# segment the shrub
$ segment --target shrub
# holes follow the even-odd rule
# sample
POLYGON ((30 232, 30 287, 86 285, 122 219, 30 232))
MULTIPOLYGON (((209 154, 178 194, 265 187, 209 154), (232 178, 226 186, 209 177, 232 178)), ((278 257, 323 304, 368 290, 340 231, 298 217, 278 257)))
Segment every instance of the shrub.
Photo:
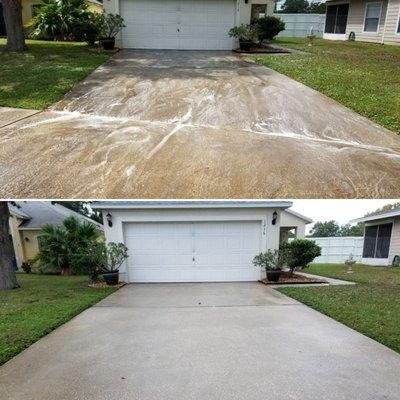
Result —
POLYGON ((254 20, 251 24, 256 28, 258 39, 260 44, 265 40, 271 40, 282 31, 285 30, 285 24, 280 18, 269 16, 267 16, 262 18, 254 20))
POLYGON ((71 40, 82 41, 87 40, 92 42, 94 33, 98 36, 100 27, 97 25, 98 19, 94 14, 89 11, 86 0, 43 0, 43 5, 40 9, 30 25, 32 30, 30 36, 34 38, 45 38, 63 41, 71 40))
POLYGON ((104 17, 104 23, 102 27, 102 38, 114 38, 125 25, 124 24, 124 20, 120 15, 116 14, 110 14, 112 13, 108 14, 104 17))
POLYGON ((111 242, 106 246, 105 253, 104 272, 116 272, 122 264, 128 257, 128 248, 122 243, 115 243, 111 242))
POLYGON ((21 264, 21 268, 26 274, 30 274, 32 271, 32 265, 29 259, 28 261, 24 262, 21 264))
POLYGON ((57 271, 64 275, 69 275, 71 272, 76 273, 87 273, 87 265, 89 261, 84 258, 90 256, 90 250, 98 241, 100 234, 96 226, 88 222, 81 222, 76 218, 72 216, 64 220, 60 226, 48 225, 44 227, 41 242, 41 247, 39 253, 39 260, 44 267, 53 271, 57 271))
POLYGON ((238 39, 240 40, 238 41, 248 42, 253 41, 258 34, 257 27, 252 25, 248 25, 242 24, 240 26, 236 26, 230 29, 229 34, 230 37, 234 37, 238 39))
POLYGON ((288 261, 288 266, 292 272, 297 268, 305 268, 317 257, 321 255, 321 249, 314 241, 305 239, 297 239, 282 245, 279 249, 289 254, 288 261))
POLYGON ((261 253, 255 256, 253 260, 253 264, 257 267, 261 267, 271 271, 277 271, 282 270, 283 266, 288 262, 288 254, 283 248, 278 250, 268 250, 267 252, 261 253))

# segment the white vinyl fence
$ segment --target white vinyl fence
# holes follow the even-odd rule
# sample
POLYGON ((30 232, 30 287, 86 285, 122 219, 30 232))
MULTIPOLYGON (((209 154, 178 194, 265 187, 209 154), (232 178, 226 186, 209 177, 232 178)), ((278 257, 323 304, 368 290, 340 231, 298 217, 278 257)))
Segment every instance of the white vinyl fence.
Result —
POLYGON ((285 24, 285 30, 279 33, 277 37, 305 37, 309 34, 311 26, 313 27, 314 33, 317 37, 322 37, 323 35, 325 23, 325 14, 284 14, 278 13, 273 16, 280 18, 285 24))
POLYGON ((315 243, 321 247, 321 256, 316 258, 313 263, 344 263, 348 259, 350 254, 353 254, 354 259, 358 262, 360 262, 362 257, 363 243, 364 240, 363 237, 325 237, 321 238, 308 238, 311 240, 315 241, 315 243))

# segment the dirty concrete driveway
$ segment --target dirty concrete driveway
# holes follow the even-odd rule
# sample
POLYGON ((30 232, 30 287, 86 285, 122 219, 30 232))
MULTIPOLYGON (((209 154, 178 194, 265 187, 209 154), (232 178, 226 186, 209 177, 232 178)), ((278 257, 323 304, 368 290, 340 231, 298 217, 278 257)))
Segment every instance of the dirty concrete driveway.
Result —
POLYGON ((400 393, 400 355, 323 315, 258 283, 219 283, 215 284, 153 284, 129 285, 83 313, 35 344, 0 368, 0 397, 9 400, 68 400, 72 399, 167 400, 235 400, 322 400, 384 400, 398 400, 400 393))
POLYGON ((157 51, 135 51, 123 50, 78 85, 50 110, 0 128, 0 193, 6 197, 155 198, 345 198, 352 197, 393 198, 400 197, 400 137, 390 132, 311 89, 266 67, 252 63, 229 52, 157 51))

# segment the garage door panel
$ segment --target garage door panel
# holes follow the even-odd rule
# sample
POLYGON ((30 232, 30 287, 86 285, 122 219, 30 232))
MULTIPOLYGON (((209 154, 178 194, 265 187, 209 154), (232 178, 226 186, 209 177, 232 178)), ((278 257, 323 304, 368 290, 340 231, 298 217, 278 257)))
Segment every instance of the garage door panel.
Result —
POLYGON ((125 242, 129 250, 130 256, 127 261, 130 280, 134 282, 185 282, 258 280, 258 271, 252 264, 252 259, 260 250, 260 222, 237 222, 147 223, 127 223, 124 227, 125 242))
POLYGON ((126 22, 122 34, 123 47, 130 48, 186 49, 228 50, 232 48, 232 40, 227 33, 234 24, 235 5, 234 0, 120 0, 120 12, 126 22))

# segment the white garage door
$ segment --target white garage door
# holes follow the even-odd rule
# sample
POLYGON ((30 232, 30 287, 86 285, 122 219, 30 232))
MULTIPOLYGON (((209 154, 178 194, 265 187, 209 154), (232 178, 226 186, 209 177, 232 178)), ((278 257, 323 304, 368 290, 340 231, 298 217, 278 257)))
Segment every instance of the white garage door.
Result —
POLYGON ((125 243, 129 250, 128 266, 129 280, 133 282, 206 282, 229 281, 251 281, 259 279, 259 273, 252 263, 253 256, 260 252, 260 222, 207 222, 185 223, 167 223, 131 223, 124 225, 125 243))
POLYGON ((232 50, 232 38, 229 37, 228 32, 234 25, 235 4, 233 0, 120 0, 120 14, 125 20, 126 27, 122 30, 122 42, 124 48, 161 49, 226 50, 232 50))

